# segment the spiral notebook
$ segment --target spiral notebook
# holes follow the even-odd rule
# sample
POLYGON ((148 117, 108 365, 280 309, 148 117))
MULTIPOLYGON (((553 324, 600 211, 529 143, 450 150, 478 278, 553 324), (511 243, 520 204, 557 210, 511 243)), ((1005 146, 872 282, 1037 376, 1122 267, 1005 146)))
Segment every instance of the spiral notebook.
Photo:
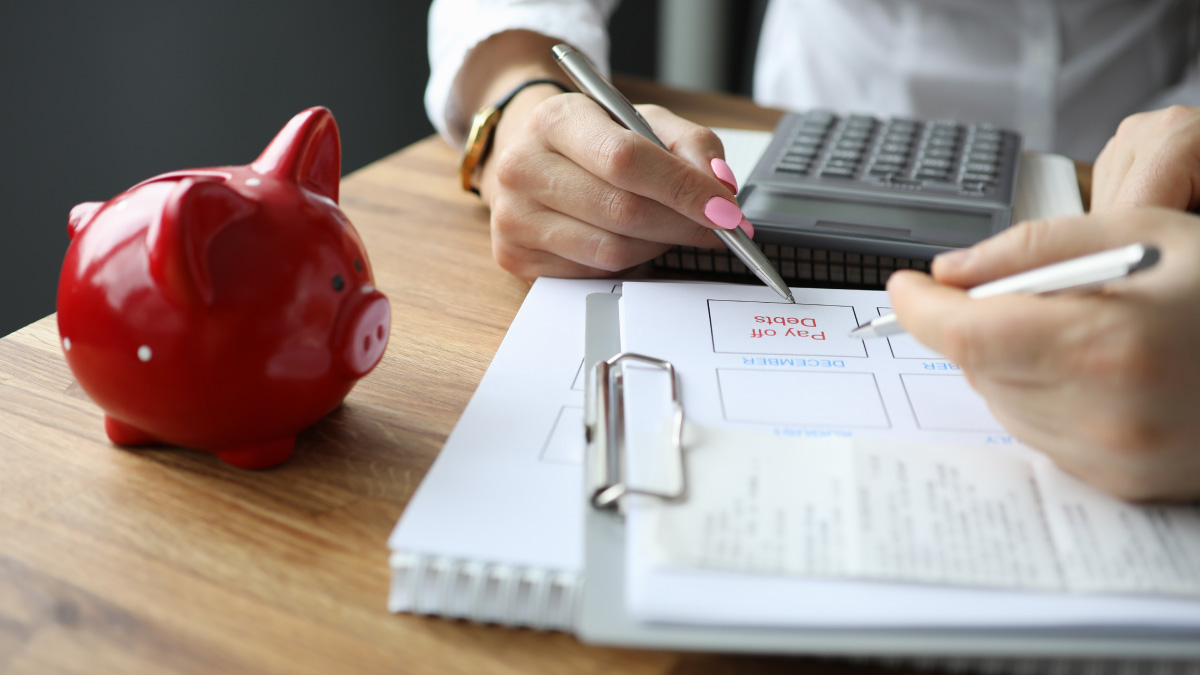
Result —
MULTIPOLYGON (((741 619, 736 608, 746 597, 742 581, 711 586, 716 569, 681 577, 674 573, 640 585, 658 595, 641 600, 664 606, 701 602, 706 595, 720 606, 723 628, 674 617, 645 623, 632 617, 637 605, 629 603, 630 579, 650 579, 656 572, 623 564, 623 526, 586 505, 583 438, 586 368, 580 353, 597 360, 589 340, 586 350, 580 325, 596 326, 591 299, 614 292, 719 293, 725 300, 745 304, 746 298, 729 296, 766 290, 739 286, 722 288, 699 284, 623 284, 620 290, 610 282, 546 279, 536 282, 458 426, 409 505, 390 540, 393 581, 388 606, 394 611, 572 632, 589 641, 633 646, 820 653, 869 656, 908 654, 894 663, 934 667, 990 668, 992 672, 1112 672, 1112 649, 1105 660, 1064 662, 1013 658, 1044 635, 1003 632, 947 636, 896 624, 882 631, 850 606, 848 613, 859 617, 819 629, 790 633, 786 616, 768 630, 747 603, 741 619), (946 648, 965 654, 989 653, 993 657, 947 659, 946 648), (995 658, 998 644, 1009 658, 995 658), (938 659, 914 655, 918 654, 939 653, 938 659), (680 593, 680 582, 693 587, 680 593)), ((1176 673, 1200 673, 1200 663, 1175 660, 1119 663, 1121 672, 1176 673)), ((813 298, 858 295, 868 305, 886 298, 881 292, 801 290, 813 298)), ((982 421, 987 413, 960 400, 952 419, 982 421)), ((940 432, 960 439, 1004 434, 981 427, 940 432)), ((925 410, 911 397, 905 403, 927 422, 938 422, 942 405, 925 410)), ((897 357, 919 356, 920 347, 893 340, 886 350, 897 357)), ((1163 626, 1176 625, 1194 637, 1194 619, 1166 617, 1163 626)), ((1166 604, 1132 606, 1148 620, 1166 604)), ((1072 653, 1094 646, 1094 635, 1085 635, 1072 653)), ((686 396, 704 419, 702 396, 686 396)), ((1041 640, 1039 653, 1046 656, 1058 643, 1041 640)), ((655 321, 670 320, 693 333, 665 311, 655 321)), ((1027 618, 1042 613, 1038 606, 1023 610, 1027 618)), ((680 357, 678 336, 669 351, 680 357)), ((686 303, 672 301, 670 305, 684 312, 686 303)), ((926 353, 920 367, 937 360, 926 353)), ((1044 606, 1062 610, 1052 598, 1044 606)), ((871 419, 870 409, 854 413, 871 419)), ((1032 623, 1054 623, 1053 616, 1032 623)), ((609 330, 620 322, 606 320, 609 330)))
POLYGON ((518 626, 571 630, 582 561, 582 502, 579 497, 583 446, 583 371, 585 298, 588 294, 615 290, 613 281, 539 279, 533 286, 462 417, 408 505, 389 540, 392 580, 389 607, 392 611, 437 615, 518 626))
POLYGON ((848 336, 850 329, 881 309, 881 292, 797 288, 795 304, 783 303, 766 288, 746 285, 626 282, 618 302, 609 293, 588 297, 588 451, 585 464, 585 579, 576 634, 586 642, 643 647, 873 656, 993 656, 999 669, 1016 658, 1109 659, 1108 668, 1124 672, 1142 659, 1152 659, 1157 671, 1200 669, 1200 505, 1133 505, 1118 500, 1066 474, 1043 456, 1009 438, 951 362, 902 336, 864 342, 848 336), (619 339, 593 328, 620 325, 619 339))
MULTIPOLYGON (((535 283, 471 401, 389 538, 392 581, 388 605, 394 611, 572 632, 578 629, 584 559, 583 455, 585 298, 590 294, 620 292, 612 281, 540 279, 535 283)), ((1074 166, 1064 158, 1044 155, 1034 170, 1025 171, 1018 206, 1026 217, 1079 212, 1078 194, 1062 192, 1074 166)), ((947 666, 945 659, 934 659, 930 665, 947 666)), ((1015 660, 1003 665, 1021 667, 1015 660)), ((1200 672, 1189 665, 1185 672, 1200 672)))

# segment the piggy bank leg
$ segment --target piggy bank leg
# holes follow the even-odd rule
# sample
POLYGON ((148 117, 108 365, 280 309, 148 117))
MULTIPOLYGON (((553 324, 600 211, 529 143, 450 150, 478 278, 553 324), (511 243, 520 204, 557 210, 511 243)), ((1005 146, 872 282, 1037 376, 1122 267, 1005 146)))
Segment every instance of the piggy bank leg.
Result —
POLYGON ((282 463, 290 457, 294 449, 295 436, 279 440, 243 446, 231 447, 220 450, 215 453, 218 457, 229 464, 242 469, 259 470, 272 468, 282 463))
POLYGON ((113 443, 124 446, 159 445, 163 444, 158 439, 137 428, 105 415, 105 430, 108 437, 113 443))

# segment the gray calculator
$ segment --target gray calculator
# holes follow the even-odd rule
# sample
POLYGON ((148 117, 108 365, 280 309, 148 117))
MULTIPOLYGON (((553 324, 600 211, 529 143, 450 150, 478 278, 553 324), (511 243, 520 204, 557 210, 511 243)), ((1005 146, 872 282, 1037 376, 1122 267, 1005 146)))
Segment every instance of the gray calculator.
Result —
POLYGON ((883 119, 865 115, 841 115, 822 110, 786 114, 777 126, 771 142, 739 196, 743 212, 756 228, 756 242, 860 254, 926 260, 945 250, 969 246, 1010 226, 1021 140, 1017 133, 986 124, 969 124, 951 120, 883 119))

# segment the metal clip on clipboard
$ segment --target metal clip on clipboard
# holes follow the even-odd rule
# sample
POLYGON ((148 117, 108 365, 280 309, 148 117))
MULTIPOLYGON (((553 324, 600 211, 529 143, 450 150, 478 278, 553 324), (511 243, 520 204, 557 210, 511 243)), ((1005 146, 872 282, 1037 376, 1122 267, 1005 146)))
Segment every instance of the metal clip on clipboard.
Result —
POLYGON ((623 352, 596 363, 588 384, 588 407, 585 425, 587 448, 587 479, 591 505, 597 509, 621 509, 621 498, 629 494, 649 496, 672 502, 682 500, 686 494, 682 440, 683 414, 676 371, 671 362, 633 353, 623 352), (668 492, 633 487, 628 484, 625 470, 627 465, 625 433, 624 378, 623 365, 628 362, 637 362, 665 370, 669 376, 673 413, 671 440, 671 450, 678 458, 681 479, 678 491, 668 492))

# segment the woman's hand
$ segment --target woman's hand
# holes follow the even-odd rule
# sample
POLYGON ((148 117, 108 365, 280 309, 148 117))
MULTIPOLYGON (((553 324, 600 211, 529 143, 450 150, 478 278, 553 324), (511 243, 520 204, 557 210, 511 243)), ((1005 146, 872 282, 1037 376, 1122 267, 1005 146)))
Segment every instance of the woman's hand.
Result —
POLYGON ((1139 206, 1158 206, 1180 210, 1195 210, 1200 204, 1200 108, 1173 106, 1162 110, 1133 115, 1125 119, 1097 158, 1094 166, 1091 210, 1095 212, 1139 206))
POLYGON ((888 290, 901 325, 915 337, 957 363, 997 417, 1014 436, 1052 457, 1061 467, 1115 495, 1129 499, 1194 499, 1200 496, 1200 218, 1177 211, 1144 208, 1021 224, 975 247, 938 257, 933 264, 933 278, 913 271, 899 271, 889 279, 888 290), (1163 256, 1156 266, 1114 283, 1105 291, 1085 295, 1017 296, 968 299, 963 288, 1053 262, 1135 242, 1158 246, 1163 256))
POLYGON ((552 88, 542 87, 521 94, 510 103, 496 131, 495 145, 481 175, 481 195, 491 208, 492 247, 495 258, 503 268, 524 279, 540 276, 581 277, 607 276, 655 258, 674 245, 716 247, 720 242, 711 229, 741 227, 752 233, 736 204, 736 181, 725 162, 722 144, 712 131, 678 117, 658 106, 637 106, 671 153, 618 124, 597 104, 582 94, 552 94, 552 88))

